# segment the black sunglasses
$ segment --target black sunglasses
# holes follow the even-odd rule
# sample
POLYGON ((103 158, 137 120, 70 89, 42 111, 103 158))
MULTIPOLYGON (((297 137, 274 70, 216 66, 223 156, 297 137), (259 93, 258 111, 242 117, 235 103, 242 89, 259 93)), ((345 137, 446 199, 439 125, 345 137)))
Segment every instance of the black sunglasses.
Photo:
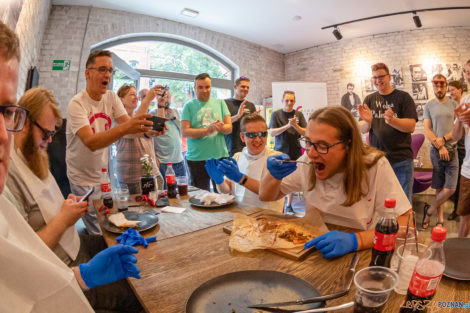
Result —
POLYGON ((263 131, 265 132, 243 132, 244 135, 249 138, 252 139, 256 137, 258 137, 263 138, 267 136, 267 131, 263 131))
POLYGON ((43 137, 42 140, 45 141, 49 139, 49 137, 53 137, 54 136, 56 132, 55 130, 53 131, 47 130, 42 127, 35 121, 34 120, 34 125, 38 127, 42 132, 43 133, 43 137))

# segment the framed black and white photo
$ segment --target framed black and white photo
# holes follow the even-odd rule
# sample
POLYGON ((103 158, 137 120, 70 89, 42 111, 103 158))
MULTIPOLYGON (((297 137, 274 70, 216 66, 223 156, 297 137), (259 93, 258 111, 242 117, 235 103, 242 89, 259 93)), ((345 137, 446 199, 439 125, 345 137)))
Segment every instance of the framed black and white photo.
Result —
POLYGON ((467 85, 465 80, 464 71, 464 66, 460 65, 457 63, 454 63, 450 64, 446 64, 446 69, 445 73, 443 73, 445 77, 446 77, 448 82, 455 81, 459 81, 462 85, 464 93, 466 90, 467 92, 467 85))
POLYGON ((350 111, 356 119, 359 119, 359 114, 357 108, 357 106, 362 104, 361 96, 360 98, 359 94, 361 94, 360 86, 355 87, 357 86, 354 82, 350 81, 345 84, 346 85, 340 86, 343 87, 340 91, 342 95, 341 98, 341 105, 350 111))
POLYGON ((403 83, 403 79, 402 72, 401 68, 395 68, 391 67, 390 74, 391 80, 391 84, 392 88, 401 90, 404 88, 403 83))
POLYGON ((428 95, 427 86, 425 82, 420 82, 422 83, 412 83, 412 95, 413 99, 417 101, 422 100, 428 100, 428 95))
POLYGON ((426 72, 421 64, 413 64, 415 65, 410 65, 410 70, 411 78, 413 82, 425 81, 427 80, 427 76, 426 72))

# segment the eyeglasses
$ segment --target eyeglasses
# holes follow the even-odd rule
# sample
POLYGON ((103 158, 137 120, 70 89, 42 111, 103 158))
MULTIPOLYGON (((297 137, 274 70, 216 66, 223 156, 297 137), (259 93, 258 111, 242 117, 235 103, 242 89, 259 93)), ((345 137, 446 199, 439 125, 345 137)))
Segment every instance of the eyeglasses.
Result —
POLYGON ((0 112, 3 116, 5 125, 7 131, 14 132, 18 132, 22 130, 27 117, 29 115, 29 111, 26 108, 14 105, 7 105, 3 106, 0 106, 0 112))
POLYGON ((256 137, 258 137, 263 138, 267 136, 267 131, 263 131, 265 132, 243 132, 244 135, 249 138, 252 139, 256 137))
POLYGON ((384 75, 376 76, 372 76, 372 79, 375 80, 381 80, 385 78, 385 77, 389 75, 390 74, 386 74, 384 75))
POLYGON ((446 81, 442 81, 435 80, 431 81, 433 82, 434 86, 438 87, 442 87, 446 86, 447 82, 446 84, 446 81))
POLYGON ((112 76, 116 71, 115 72, 114 68, 109 68, 105 66, 101 66, 103 67, 97 67, 99 68, 94 67, 90 67, 87 69, 92 69, 96 70, 101 74, 106 74, 104 73, 109 72, 112 76))
POLYGON ((309 151, 312 147, 313 146, 318 153, 323 154, 327 154, 330 148, 339 144, 344 143, 344 140, 342 141, 337 142, 330 145, 322 142, 318 143, 311 142, 311 141, 304 137, 303 137, 299 139, 299 140, 301 147, 309 151))
POLYGON ((38 127, 42 132, 43 133, 43 137, 42 140, 45 141, 49 139, 49 138, 54 136, 56 132, 55 130, 53 131, 47 130, 42 127, 35 121, 34 120, 34 125, 38 127))

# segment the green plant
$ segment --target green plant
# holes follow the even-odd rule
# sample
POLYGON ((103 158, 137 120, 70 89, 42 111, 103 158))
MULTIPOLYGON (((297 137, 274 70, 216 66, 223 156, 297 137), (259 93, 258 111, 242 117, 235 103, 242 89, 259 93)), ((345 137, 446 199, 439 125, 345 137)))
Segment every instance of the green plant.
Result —
POLYGON ((142 165, 141 167, 145 174, 145 177, 151 177, 153 168, 153 162, 151 158, 148 154, 146 154, 140 158, 142 165))

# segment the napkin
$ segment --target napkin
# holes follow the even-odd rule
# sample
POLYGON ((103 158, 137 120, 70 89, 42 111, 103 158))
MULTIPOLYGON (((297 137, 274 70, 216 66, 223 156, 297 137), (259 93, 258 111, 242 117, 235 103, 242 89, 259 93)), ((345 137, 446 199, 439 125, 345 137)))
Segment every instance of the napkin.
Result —
POLYGON ((187 209, 185 208, 179 207, 167 206, 163 208, 162 207, 162 212, 169 213, 175 213, 179 214, 184 212, 187 209))
POLYGON ((223 204, 227 203, 231 201, 235 198, 233 195, 227 194, 221 194, 217 193, 205 192, 206 193, 201 193, 195 196, 195 198, 200 200, 204 205, 209 205, 213 202, 217 204, 223 204))
POLYGON ((112 223, 118 227, 137 227, 140 222, 141 221, 132 221, 127 219, 123 213, 117 213, 109 216, 108 215, 108 220, 112 223))
POLYGON ((145 249, 146 248, 147 248, 149 243, 157 241, 156 240, 156 236, 154 236, 146 238, 142 237, 139 232, 132 228, 128 228, 124 233, 116 238, 116 242, 126 245, 143 245, 145 249))

